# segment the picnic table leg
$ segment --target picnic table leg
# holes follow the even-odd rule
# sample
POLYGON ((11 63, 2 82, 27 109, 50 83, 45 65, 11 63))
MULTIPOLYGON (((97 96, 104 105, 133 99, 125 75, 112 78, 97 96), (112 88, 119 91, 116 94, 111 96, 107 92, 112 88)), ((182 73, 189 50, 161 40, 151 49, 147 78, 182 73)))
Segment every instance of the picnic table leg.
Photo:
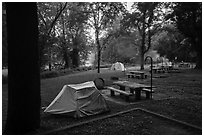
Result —
POLYGON ((113 89, 112 91, 111 89, 111 96, 115 96, 113 89))
POLYGON ((132 93, 134 93, 134 89, 130 88, 130 93, 134 94, 132 93))
POLYGON ((140 100, 141 98, 141 89, 135 89, 135 100, 140 100))
MULTIPOLYGON (((125 91, 125 86, 120 86, 120 90, 121 90, 125 91)), ((121 92, 120 95, 122 95, 121 92)))
POLYGON ((144 74, 141 74, 141 79, 144 79, 144 74))
POLYGON ((120 86, 120 90, 126 91, 125 90, 125 86, 120 86))
POLYGON ((151 94, 151 93, 147 91, 146 92, 146 99, 150 99, 151 97, 150 98, 151 94))

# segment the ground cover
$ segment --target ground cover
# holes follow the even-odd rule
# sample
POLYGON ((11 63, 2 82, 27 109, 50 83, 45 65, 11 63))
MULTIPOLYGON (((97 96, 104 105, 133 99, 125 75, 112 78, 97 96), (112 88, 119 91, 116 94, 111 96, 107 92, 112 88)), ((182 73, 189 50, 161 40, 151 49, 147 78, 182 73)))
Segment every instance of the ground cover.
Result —
MULTIPOLYGON (((41 129, 36 134, 40 134, 44 131, 55 129, 69 125, 79 122, 84 121, 95 118, 129 109, 139 107, 147 109, 170 117, 184 121, 201 127, 202 121, 202 75, 201 71, 193 70, 182 70, 181 73, 164 74, 169 76, 165 78, 157 78, 153 79, 153 85, 157 86, 157 90, 155 92, 153 96, 155 100, 143 100, 134 102, 126 103, 125 105, 116 103, 108 100, 107 101, 111 111, 107 113, 80 119, 74 119, 69 117, 63 116, 55 116, 42 113, 41 124, 41 129), (163 98, 158 100, 161 94, 163 98), (168 98, 170 99, 163 99, 168 98)), ((106 79, 110 79, 110 77, 114 75, 123 79, 127 79, 123 73, 105 72, 99 75, 95 73, 83 73, 75 75, 64 76, 50 79, 42 80, 41 83, 41 88, 42 106, 47 106, 51 102, 61 89, 64 84, 73 83, 83 82, 87 80, 92 80, 97 77, 102 77, 106 79)), ((3 98, 2 102, 3 108, 2 107, 3 115, 2 119, 3 121, 3 126, 4 126, 6 115, 6 92, 7 88, 4 84, 2 88, 3 93, 2 94, 3 98)), ((129 79, 140 83, 150 84, 150 80, 148 76, 148 79, 143 80, 133 79, 129 79)), ((91 127, 87 127, 86 129, 88 133, 91 127)), ((137 126, 137 123, 132 122, 137 126)), ((119 133, 124 135, 124 132, 119 133)), ((81 133, 75 133, 78 134, 83 134, 81 133)), ((56 134, 61 134, 60 132, 56 134)), ((61 133, 63 134, 67 132, 61 133)), ((111 82, 107 83, 110 84, 111 82)), ((120 118, 117 119, 120 120, 120 118)), ((91 133, 86 134, 92 134, 91 133)))
MULTIPOLYGON (((120 72, 115 71, 111 71, 107 69, 101 69, 101 73, 99 74, 98 75, 97 70, 88 71, 72 74, 59 77, 52 78, 46 79, 41 79, 41 106, 44 107, 48 106, 51 102, 56 96, 60 91, 62 89, 63 85, 68 84, 80 83, 88 81, 93 80, 96 78, 101 77, 104 79, 108 79, 106 80, 106 84, 107 84, 111 81, 107 80, 110 79, 111 76, 119 77, 123 77, 124 75, 124 73, 119 71, 120 72)), ((8 84, 3 84, 2 87, 2 129, 4 129, 6 121, 7 110, 8 92, 8 84)))
POLYGON ((88 134, 95 135, 159 135, 181 135, 190 134, 188 135, 195 134, 201 134, 201 132, 197 130, 187 127, 168 120, 166 120, 144 112, 139 110, 135 110, 127 113, 121 114, 117 116, 105 119, 92 122, 76 127, 64 130, 57 132, 52 133, 55 134, 61 134, 59 135, 68 134, 75 134, 84 135, 88 134))

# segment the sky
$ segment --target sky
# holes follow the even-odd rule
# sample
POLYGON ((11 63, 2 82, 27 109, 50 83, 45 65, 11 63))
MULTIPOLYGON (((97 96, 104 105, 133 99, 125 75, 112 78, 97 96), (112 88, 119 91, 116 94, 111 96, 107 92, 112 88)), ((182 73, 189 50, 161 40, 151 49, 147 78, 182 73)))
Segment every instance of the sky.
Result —
POLYGON ((129 12, 131 12, 131 4, 132 6, 133 2, 127 2, 127 7, 126 7, 129 12))

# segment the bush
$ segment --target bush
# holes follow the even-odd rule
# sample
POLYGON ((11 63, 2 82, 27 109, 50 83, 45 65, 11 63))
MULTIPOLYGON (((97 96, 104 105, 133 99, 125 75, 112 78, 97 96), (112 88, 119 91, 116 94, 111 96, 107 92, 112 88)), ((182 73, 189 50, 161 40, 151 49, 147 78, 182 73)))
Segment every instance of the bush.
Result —
POLYGON ((109 64, 104 64, 106 65, 100 65, 100 68, 109 68, 113 65, 109 64))
POLYGON ((69 74, 73 72, 73 70, 72 70, 68 68, 69 69, 62 69, 59 71, 62 75, 64 73, 65 74, 69 74))
POLYGON ((119 80, 119 78, 114 76, 111 76, 110 79, 113 80, 119 80))
POLYGON ((56 71, 46 71, 44 72, 43 72, 39 75, 41 75, 41 78, 49 78, 56 77, 60 74, 56 71))
POLYGON ((92 66, 88 66, 87 69, 88 70, 92 70, 92 66))

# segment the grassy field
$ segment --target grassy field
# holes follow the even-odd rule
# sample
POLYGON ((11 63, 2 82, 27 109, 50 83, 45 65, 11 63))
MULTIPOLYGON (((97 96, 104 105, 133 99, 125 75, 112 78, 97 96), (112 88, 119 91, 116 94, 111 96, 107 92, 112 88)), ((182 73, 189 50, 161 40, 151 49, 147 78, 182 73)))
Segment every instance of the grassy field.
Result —
MULTIPOLYGON (((49 115, 42 112, 41 117, 41 129, 39 130, 39 134, 45 131, 55 129, 83 121, 86 121, 94 118, 116 113, 125 110, 138 107, 147 109, 179 120, 196 125, 201 127, 202 123, 202 71, 190 69, 191 70, 181 70, 181 73, 161 74, 167 76, 164 78, 153 78, 153 85, 157 87, 157 88, 153 96, 154 100, 149 100, 133 101, 124 105, 118 104, 114 102, 106 100, 109 106, 111 111, 107 113, 102 114, 85 118, 77 119, 72 118, 68 117, 56 116, 49 115)), ((41 89, 42 107, 46 107, 52 101, 62 88, 66 84, 79 83, 91 80, 93 80, 98 77, 101 77, 109 81, 105 84, 111 84, 110 77, 115 76, 126 79, 123 72, 117 72, 113 71, 103 70, 101 74, 97 74, 96 71, 84 72, 72 75, 63 76, 55 78, 45 79, 41 80, 41 89)), ((3 85, 2 96, 2 116, 3 128, 4 126, 6 117, 7 99, 7 85, 3 85)), ((111 133, 112 130, 116 130, 113 125, 111 127, 109 123, 114 123, 115 118, 113 121, 112 122, 110 118, 109 121, 104 123, 105 126, 104 131, 98 132, 98 134, 108 133, 111 133)), ((55 134, 84 134, 86 132, 80 132, 79 128, 76 127, 75 132, 63 131, 55 134)), ((150 80, 148 76, 148 79, 143 80, 135 79, 129 79, 139 83, 150 84, 150 80)), ((91 129, 94 125, 90 125, 84 129, 87 133, 86 134, 91 134, 91 129)), ((127 126, 128 122, 123 122, 123 118, 117 117, 116 118, 118 121, 127 126)), ((121 132, 117 132, 117 134, 131 134, 129 131, 127 132, 121 130, 121 132)), ((138 122, 132 122, 136 127, 138 126, 138 122)), ((145 134, 155 134, 149 129, 150 131, 145 134)), ((132 132, 132 134, 141 134, 140 132, 136 133, 132 132)), ((133 117, 135 115, 129 114, 133 117)), ((94 132, 93 134, 97 134, 97 133, 94 132)), ((103 130, 103 128, 99 129, 103 130)))
MULTIPOLYGON (((41 107, 48 106, 51 102, 56 96, 60 91, 62 89, 63 85, 68 84, 80 83, 93 80, 96 78, 100 77, 106 79, 110 79, 111 76, 122 77, 124 77, 124 72, 116 71, 112 71, 105 69, 101 69, 101 73, 99 74, 98 75, 97 70, 81 72, 79 73, 67 75, 59 77, 52 78, 46 79, 42 79, 41 82, 41 107)), ((8 90, 8 86, 7 84, 3 84, 2 87, 2 128, 4 128, 6 120, 7 108, 7 104, 8 96, 7 94, 8 90)), ((107 82, 106 84, 108 84, 107 82)))

